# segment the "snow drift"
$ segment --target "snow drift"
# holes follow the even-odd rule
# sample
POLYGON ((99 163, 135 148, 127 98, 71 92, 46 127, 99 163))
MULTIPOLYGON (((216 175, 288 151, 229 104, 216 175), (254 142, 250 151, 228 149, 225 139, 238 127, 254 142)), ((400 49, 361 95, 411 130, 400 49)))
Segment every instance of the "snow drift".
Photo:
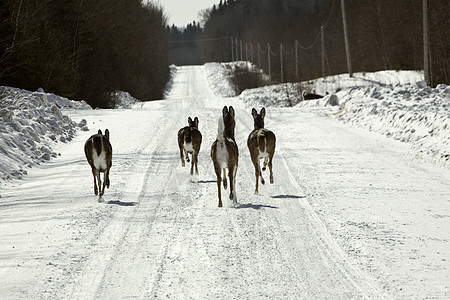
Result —
POLYGON ((0 181, 16 178, 20 179, 32 166, 49 160, 59 154, 52 149, 59 143, 66 143, 72 139, 77 129, 88 130, 85 119, 77 124, 61 113, 61 109, 92 109, 85 101, 77 102, 42 91, 34 92, 8 87, 0 87, 0 151, 1 155, 0 162, 0 181))

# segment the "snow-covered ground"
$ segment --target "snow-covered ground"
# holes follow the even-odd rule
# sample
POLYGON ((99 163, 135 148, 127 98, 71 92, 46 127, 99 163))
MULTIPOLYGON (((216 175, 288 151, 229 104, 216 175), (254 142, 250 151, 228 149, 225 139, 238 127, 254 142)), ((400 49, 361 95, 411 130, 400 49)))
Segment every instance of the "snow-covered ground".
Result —
MULTIPOLYGON (((367 129, 405 143, 410 146, 412 155, 445 167, 450 169, 450 86, 441 84, 433 88, 427 87, 423 81, 423 72, 411 71, 382 71, 373 73, 355 73, 351 79, 348 74, 331 76, 297 84, 287 83, 246 90, 238 97, 249 106, 288 107, 292 106, 305 107, 328 108, 327 112, 332 117, 356 127, 367 129), (303 101, 302 96, 302 91, 325 96, 322 99, 303 101)), ((215 86, 227 86, 227 76, 222 76, 222 82, 216 77, 211 77, 210 84, 217 95, 228 96, 215 86)), ((227 69, 219 64, 207 64, 208 74, 222 74, 227 69)))
POLYGON ((55 299, 153 298, 162 299, 295 299, 314 298, 342 299, 379 298, 412 299, 430 298, 445 299, 450 297, 450 233, 448 225, 450 214, 450 173, 446 158, 448 152, 449 88, 444 85, 429 89, 420 83, 420 74, 413 72, 389 72, 365 75, 363 80, 348 79, 343 75, 306 84, 311 92, 330 94, 322 100, 296 101, 293 107, 286 107, 286 92, 293 96, 298 87, 282 85, 246 91, 239 97, 233 97, 222 66, 218 64, 172 68, 173 78, 164 100, 135 105, 124 104, 120 110, 96 110, 53 95, 1 87, 0 135, 2 185, 0 189, 0 299, 50 298, 55 299), (236 139, 240 152, 237 180, 238 206, 225 199, 225 208, 217 209, 217 188, 209 151, 217 131, 217 120, 224 105, 234 105, 236 112, 236 139), (266 126, 277 134, 277 147, 274 160, 274 184, 260 187, 260 195, 254 195, 254 172, 245 141, 253 126, 251 112, 253 106, 267 109, 266 126), (103 204, 93 194, 91 173, 83 152, 84 141, 98 130, 110 129, 113 154, 110 189, 106 191, 103 204), (200 176, 191 178, 188 168, 181 168, 176 137, 177 130, 186 125, 188 116, 199 118, 203 141, 199 159, 200 176))

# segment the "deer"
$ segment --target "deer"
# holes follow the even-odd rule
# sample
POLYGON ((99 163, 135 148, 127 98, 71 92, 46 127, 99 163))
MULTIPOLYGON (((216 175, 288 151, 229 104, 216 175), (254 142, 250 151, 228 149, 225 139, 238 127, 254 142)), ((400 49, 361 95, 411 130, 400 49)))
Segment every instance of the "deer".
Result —
POLYGON ((221 197, 221 184, 223 180, 224 189, 227 189, 227 178, 226 169, 228 169, 228 176, 230 183, 230 199, 235 204, 237 203, 236 190, 236 175, 238 167, 238 159, 239 153, 237 144, 234 137, 235 123, 235 111, 231 105, 228 109, 225 105, 222 111, 222 115, 219 119, 218 124, 218 131, 217 138, 211 147, 211 155, 217 179, 218 197, 219 200, 218 207, 222 207, 223 205, 221 197), (221 175, 223 169, 223 179, 221 175))
POLYGON ((195 168, 195 174, 198 175, 198 156, 200 149, 202 141, 202 135, 198 128, 199 120, 196 116, 193 121, 190 116, 188 119, 188 126, 181 128, 178 132, 178 143, 180 151, 180 155, 182 167, 185 167, 185 162, 183 153, 185 154, 187 162, 190 162, 189 155, 187 154, 191 154, 192 158, 191 168, 190 173, 191 177, 194 173, 194 166, 195 168))
POLYGON ((97 197, 98 194, 100 200, 103 195, 105 190, 105 186, 109 188, 110 184, 109 173, 112 166, 112 148, 111 144, 109 140, 109 130, 107 129, 105 130, 105 134, 103 135, 101 130, 99 129, 97 134, 93 135, 85 142, 84 149, 85 154, 88 162, 91 167, 94 180, 94 193, 97 197), (104 174, 103 186, 100 177, 101 173, 105 173, 104 174))
POLYGON ((252 109, 252 114, 254 122, 254 130, 250 133, 247 141, 247 145, 250 152, 251 159, 255 169, 256 183, 255 190, 254 194, 258 194, 258 183, 260 178, 262 184, 264 185, 265 181, 262 175, 260 164, 260 159, 264 158, 264 162, 263 166, 262 171, 265 171, 268 164, 270 172, 270 183, 273 184, 274 183, 272 167, 272 162, 275 151, 276 142, 276 138, 275 134, 271 131, 264 128, 264 119, 267 112, 263 106, 259 114, 255 108, 252 109))

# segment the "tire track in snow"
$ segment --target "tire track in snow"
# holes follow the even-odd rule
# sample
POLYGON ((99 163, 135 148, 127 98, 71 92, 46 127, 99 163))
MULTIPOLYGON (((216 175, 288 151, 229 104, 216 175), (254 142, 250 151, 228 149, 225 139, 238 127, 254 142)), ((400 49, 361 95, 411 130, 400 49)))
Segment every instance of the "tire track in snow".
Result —
MULTIPOLYGON (((136 176, 136 174, 143 174, 137 197, 131 209, 118 209, 109 222, 95 237, 93 250, 91 250, 89 259, 81 273, 81 277, 71 294, 71 298, 79 299, 94 298, 104 295, 111 295, 110 292, 106 292, 106 288, 111 288, 110 284, 109 277, 120 264, 117 260, 130 258, 122 253, 126 247, 127 240, 130 235, 135 235, 148 237, 157 214, 158 214, 161 206, 161 199, 152 195, 147 195, 149 190, 148 186, 153 183, 153 177, 158 176, 161 172, 162 167, 160 162, 167 159, 161 158, 161 147, 165 142, 165 137, 171 127, 166 127, 164 122, 155 122, 159 125, 155 130, 158 134, 152 137, 151 141, 159 141, 156 143, 149 143, 144 150, 139 151, 138 157, 134 157, 135 164, 128 167, 128 176, 136 176), (136 226, 136 220, 142 220, 145 225, 136 226), (139 166, 136 171, 136 166, 143 162, 145 163, 144 167, 139 166), (151 201, 147 198, 151 197, 151 201)), ((124 194, 119 192, 122 197, 126 197, 129 191, 124 194)), ((118 199, 122 202, 129 199, 118 199)), ((126 190, 126 182, 122 185, 126 190)), ((129 286, 133 283, 129 281, 129 286)))
MULTIPOLYGON (((271 222, 281 232, 284 225, 278 220, 287 219, 298 221, 294 214, 301 214, 304 218, 298 228, 306 222, 310 230, 307 232, 313 234, 314 238, 318 243, 314 248, 316 252, 310 250, 310 257, 319 256, 316 262, 323 261, 322 275, 311 281, 304 281, 309 286, 304 290, 309 297, 327 297, 327 287, 318 284, 323 277, 335 278, 335 296, 347 298, 356 296, 367 298, 381 298, 382 293, 370 277, 364 274, 351 264, 343 251, 334 240, 323 223, 314 211, 305 196, 305 189, 292 174, 282 149, 282 145, 277 145, 274 161, 274 171, 275 183, 272 187, 268 184, 261 186, 260 193, 271 194, 275 192, 280 196, 286 195, 286 200, 281 202, 288 213, 282 218, 273 218, 273 216, 267 216, 267 210, 261 210, 267 218, 267 222, 271 222), (329 271, 333 274, 325 274, 329 271)), ((240 155, 240 172, 238 172, 238 180, 244 177, 248 186, 249 178, 252 184, 246 188, 254 188, 254 168, 246 150, 246 155, 240 155)), ((291 245, 279 254, 285 257, 285 265, 289 265, 289 259, 293 257, 301 240, 289 238, 276 240, 278 249, 282 248, 286 242, 291 245)), ((253 121, 249 112, 247 119, 240 114, 238 115, 236 128, 242 132, 243 128, 250 133, 252 129, 251 125, 253 121)), ((300 270, 292 270, 294 275, 305 274, 309 278, 315 275, 310 270, 318 266, 300 267, 300 270)), ((265 196, 263 200, 268 206, 275 205, 273 200, 265 196)), ((271 110, 272 114, 276 113, 276 108, 271 110)), ((240 133, 242 138, 246 133, 240 133)), ((276 134, 281 137, 282 132, 276 134)), ((281 236, 275 232, 274 236, 281 236)), ((295 279, 301 281, 301 277, 295 279)), ((291 262, 291 266, 296 264, 291 262)))

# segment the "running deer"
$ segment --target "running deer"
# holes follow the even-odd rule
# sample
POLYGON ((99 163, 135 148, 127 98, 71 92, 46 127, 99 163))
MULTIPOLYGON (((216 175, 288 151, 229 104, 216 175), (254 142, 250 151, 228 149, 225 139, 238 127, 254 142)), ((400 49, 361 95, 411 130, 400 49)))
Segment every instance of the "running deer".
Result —
POLYGON ((211 148, 211 157, 213 161, 215 172, 217 177, 218 197, 219 198, 218 207, 222 207, 221 192, 221 182, 223 181, 224 188, 227 189, 226 169, 228 168, 228 175, 230 183, 230 200, 232 200, 234 204, 237 203, 236 190, 236 175, 238 167, 238 158, 239 154, 237 145, 234 138, 235 120, 235 112, 232 106, 228 108, 225 106, 222 111, 222 115, 219 119, 217 139, 216 139, 211 148), (221 175, 223 169, 223 177, 222 179, 221 175))
POLYGON ((185 165, 184 155, 185 153, 187 162, 190 162, 188 153, 192 155, 192 160, 190 174, 193 175, 194 167, 195 165, 195 174, 198 175, 198 156, 200 149, 202 141, 202 136, 198 128, 199 119, 196 116, 193 121, 189 116, 188 121, 189 126, 182 128, 178 131, 178 143, 180 151, 180 156, 183 168, 185 165))
POLYGON ((255 169, 256 183, 255 194, 258 194, 258 180, 260 177, 262 185, 266 183, 262 175, 260 164, 260 159, 264 157, 264 163, 262 171, 265 171, 267 165, 269 166, 270 174, 270 183, 273 183, 272 161, 274 154, 275 150, 276 140, 275 134, 271 131, 264 128, 264 120, 266 112, 264 107, 261 110, 259 115, 254 107, 252 110, 252 114, 254 121, 254 130, 250 134, 247 141, 247 145, 249 149, 251 158, 255 169))
POLYGON ((110 169, 112 165, 112 147, 109 140, 109 131, 107 128, 105 131, 105 136, 100 129, 97 134, 91 136, 85 143, 84 149, 87 160, 92 169, 92 173, 94 178, 94 193, 101 198, 104 194, 105 186, 109 188, 110 183, 109 176, 110 169), (100 177, 100 173, 104 173, 104 177, 103 186, 100 177), (96 186, 98 181, 98 187, 96 186))

